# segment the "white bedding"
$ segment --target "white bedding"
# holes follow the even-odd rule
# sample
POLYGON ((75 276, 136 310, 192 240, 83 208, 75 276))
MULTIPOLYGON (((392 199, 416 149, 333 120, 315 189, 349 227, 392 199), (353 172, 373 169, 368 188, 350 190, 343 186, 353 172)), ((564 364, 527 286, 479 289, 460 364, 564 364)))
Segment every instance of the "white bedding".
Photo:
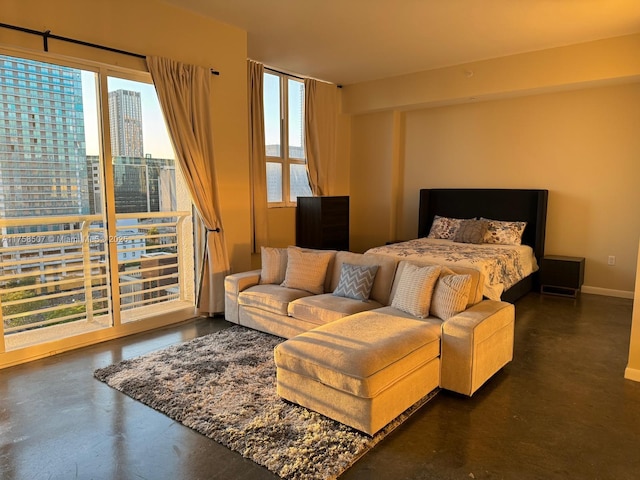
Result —
POLYGON ((450 240, 421 238, 369 249, 366 253, 375 253, 394 257, 403 260, 412 260, 441 265, 456 265, 473 268, 480 271, 484 277, 484 296, 493 300, 499 300, 502 293, 525 277, 538 270, 537 262, 532 248, 524 245, 471 244, 454 242, 450 240))

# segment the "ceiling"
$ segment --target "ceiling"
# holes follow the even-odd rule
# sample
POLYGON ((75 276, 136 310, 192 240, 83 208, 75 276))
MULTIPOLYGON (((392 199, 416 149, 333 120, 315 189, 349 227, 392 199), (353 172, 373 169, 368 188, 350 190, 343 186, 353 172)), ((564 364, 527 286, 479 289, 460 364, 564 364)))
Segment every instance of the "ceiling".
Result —
POLYGON ((248 57, 273 68, 340 84, 349 84, 486 59, 640 32, 640 0, 164 0, 169 3, 241 28, 248 32, 248 57))

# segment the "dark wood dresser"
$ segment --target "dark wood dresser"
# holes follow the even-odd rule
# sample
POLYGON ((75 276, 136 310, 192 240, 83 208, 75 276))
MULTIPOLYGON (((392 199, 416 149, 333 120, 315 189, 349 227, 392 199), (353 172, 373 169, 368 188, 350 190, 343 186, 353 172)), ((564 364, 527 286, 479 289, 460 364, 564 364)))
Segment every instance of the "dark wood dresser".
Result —
POLYGON ((349 250, 349 196, 322 196, 318 197, 297 197, 296 226, 296 245, 300 247, 322 249, 349 250))

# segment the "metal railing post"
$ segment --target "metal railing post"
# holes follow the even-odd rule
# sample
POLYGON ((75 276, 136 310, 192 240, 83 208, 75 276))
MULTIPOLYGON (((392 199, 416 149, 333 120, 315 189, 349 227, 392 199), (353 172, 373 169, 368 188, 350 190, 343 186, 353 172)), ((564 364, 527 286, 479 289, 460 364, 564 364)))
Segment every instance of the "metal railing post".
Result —
POLYGON ((183 234, 182 230, 182 226, 185 216, 177 216, 176 229, 176 237, 178 262, 178 272, 179 294, 179 298, 181 301, 185 300, 186 294, 185 296, 184 286, 186 283, 183 277, 185 273, 184 268, 184 254, 182 246, 183 245, 182 238, 183 234))
POLYGON ((84 281, 86 317, 87 322, 93 321, 93 294, 91 270, 90 238, 89 233, 90 221, 84 220, 81 224, 81 229, 80 240, 82 243, 82 249, 83 267, 84 281))

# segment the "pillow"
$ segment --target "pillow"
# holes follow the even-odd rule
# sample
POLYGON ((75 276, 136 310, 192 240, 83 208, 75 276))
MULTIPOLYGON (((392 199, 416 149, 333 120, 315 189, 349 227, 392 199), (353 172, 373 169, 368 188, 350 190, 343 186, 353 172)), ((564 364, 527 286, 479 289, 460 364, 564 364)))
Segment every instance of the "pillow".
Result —
POLYGON ((287 248, 282 248, 264 247, 261 247, 261 265, 260 284, 280 284, 284 281, 287 264, 287 248))
POLYGON ((469 220, 462 220, 458 229, 453 237, 454 242, 478 244, 483 243, 488 227, 488 222, 484 220, 467 219, 469 220))
POLYGON ((437 281, 441 268, 440 266, 420 266, 409 263, 405 263, 398 282, 391 306, 410 314, 419 318, 426 318, 429 314, 431 298, 436 280, 437 281))
POLYGON ((427 238, 442 239, 452 239, 459 227, 462 219, 443 217, 435 215, 430 231, 427 238))
POLYGON ((344 263, 341 268, 338 284, 332 295, 334 295, 364 301, 368 300, 374 281, 376 273, 378 269, 378 265, 356 265, 344 263))
POLYGON ((456 274, 450 269, 443 267, 433 293, 430 308, 430 314, 443 320, 447 320, 453 316, 465 310, 469 299, 472 280, 471 275, 467 274, 456 274))
POLYGON ((304 290, 314 294, 320 294, 324 293, 324 284, 327 270, 329 263, 335 254, 334 250, 325 252, 314 250, 309 250, 291 246, 287 250, 288 257, 285 278, 280 286, 297 289, 304 290))
POLYGON ((513 221, 500 221, 481 218, 481 220, 486 220, 488 223, 487 231, 484 237, 484 243, 492 244, 513 245, 521 245, 522 235, 526 226, 527 222, 513 221))

